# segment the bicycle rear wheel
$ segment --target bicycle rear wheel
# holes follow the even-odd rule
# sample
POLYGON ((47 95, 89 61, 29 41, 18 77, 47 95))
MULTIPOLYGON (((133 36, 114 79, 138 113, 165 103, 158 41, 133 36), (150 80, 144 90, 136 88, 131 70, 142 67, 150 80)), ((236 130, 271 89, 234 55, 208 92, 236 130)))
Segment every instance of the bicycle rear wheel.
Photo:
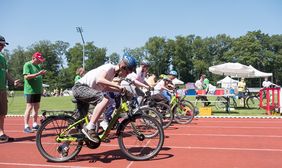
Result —
POLYGON ((260 108, 259 105, 260 101, 259 97, 255 96, 249 96, 246 100, 247 107, 250 109, 259 109, 260 108))
POLYGON ((63 135, 60 137, 60 141, 58 138, 61 133, 68 128, 69 125, 74 123, 75 119, 69 116, 63 115, 59 116, 55 116, 47 117, 39 128, 36 135, 36 144, 39 151, 41 155, 45 158, 50 161, 57 162, 64 162, 74 158, 80 151, 82 147, 83 143, 83 134, 81 133, 81 129, 75 127, 69 130, 63 135), (77 140, 70 140, 74 138, 77 140))
POLYGON ((136 115, 129 119, 123 121, 120 126, 121 126, 118 137, 118 141, 121 151, 131 160, 146 160, 150 159, 154 157, 158 154, 162 147, 164 142, 164 134, 163 129, 159 122, 155 119, 147 115, 136 115), (146 135, 151 135, 152 133, 156 135, 152 137, 146 135))

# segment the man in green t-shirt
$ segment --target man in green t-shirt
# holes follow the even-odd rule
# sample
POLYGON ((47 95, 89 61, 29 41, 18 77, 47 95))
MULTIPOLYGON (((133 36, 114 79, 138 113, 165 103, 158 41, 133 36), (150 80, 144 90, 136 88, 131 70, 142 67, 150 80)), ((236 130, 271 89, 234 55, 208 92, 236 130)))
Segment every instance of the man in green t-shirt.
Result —
POLYGON ((6 85, 7 79, 11 84, 12 82, 15 86, 19 86, 20 85, 20 81, 18 80, 14 80, 7 70, 7 64, 6 60, 4 56, 1 52, 8 43, 6 42, 4 37, 0 35, 0 142, 4 142, 13 141, 14 139, 10 137, 7 136, 4 132, 4 121, 5 117, 7 114, 8 109, 7 102, 8 104, 7 95, 6 85))
POLYGON ((24 83, 24 94, 26 98, 26 107, 24 119, 24 132, 27 133, 31 133, 39 128, 39 125, 37 124, 38 112, 40 107, 40 103, 42 91, 42 77, 46 72, 47 71, 42 69, 41 65, 45 60, 42 55, 41 53, 37 52, 33 54, 32 59, 32 60, 25 63, 23 67, 24 83), (29 126, 29 122, 30 114, 33 109, 34 112, 32 130, 29 126))

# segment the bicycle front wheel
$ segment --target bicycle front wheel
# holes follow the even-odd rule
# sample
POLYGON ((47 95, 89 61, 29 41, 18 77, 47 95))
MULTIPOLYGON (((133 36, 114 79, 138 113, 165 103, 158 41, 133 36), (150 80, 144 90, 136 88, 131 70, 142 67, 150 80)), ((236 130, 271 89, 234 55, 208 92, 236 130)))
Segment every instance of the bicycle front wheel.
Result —
POLYGON ((164 103, 159 102, 155 104, 155 109, 161 114, 162 118, 162 124, 164 129, 169 127, 171 124, 173 120, 173 114, 171 110, 170 106, 164 103))
POLYGON ((64 162, 74 158, 80 151, 82 147, 83 143, 83 138, 79 138, 82 134, 81 129, 75 128, 71 128, 62 135, 60 134, 64 131, 72 124, 75 122, 75 119, 69 116, 64 115, 60 116, 52 116, 47 118, 42 124, 39 128, 36 135, 36 144, 39 151, 41 155, 45 158, 50 161, 57 162, 64 162))
POLYGON ((147 115, 135 115, 130 119, 124 120, 121 124, 120 131, 118 137, 118 141, 121 151, 131 160, 146 160, 150 159, 154 157, 158 154, 162 147, 164 142, 164 134, 163 129, 159 122, 155 119, 147 115), (152 135, 152 132, 155 136, 151 137, 146 135, 152 135))

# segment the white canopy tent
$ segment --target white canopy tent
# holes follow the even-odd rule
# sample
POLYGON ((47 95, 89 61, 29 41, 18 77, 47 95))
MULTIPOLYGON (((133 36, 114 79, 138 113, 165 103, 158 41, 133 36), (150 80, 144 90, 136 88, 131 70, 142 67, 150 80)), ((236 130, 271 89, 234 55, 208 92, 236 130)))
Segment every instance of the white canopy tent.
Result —
POLYGON ((214 74, 222 75, 226 76, 243 77, 248 78, 246 77, 253 76, 255 72, 254 69, 253 69, 248 66, 238 63, 232 63, 228 62, 228 63, 221 64, 209 67, 209 71, 214 74))
POLYGON ((268 73, 262 72, 253 67, 254 66, 249 65, 250 68, 254 70, 254 75, 247 77, 250 78, 259 78, 270 77, 274 74, 271 73, 268 73))
POLYGON ((228 89, 229 88, 236 88, 238 84, 239 81, 237 80, 235 80, 231 78, 228 76, 225 77, 225 78, 217 82, 217 84, 221 84, 221 87, 224 88, 228 89))
POLYGON ((176 78, 172 80, 172 83, 175 85, 180 85, 184 84, 184 82, 176 78))

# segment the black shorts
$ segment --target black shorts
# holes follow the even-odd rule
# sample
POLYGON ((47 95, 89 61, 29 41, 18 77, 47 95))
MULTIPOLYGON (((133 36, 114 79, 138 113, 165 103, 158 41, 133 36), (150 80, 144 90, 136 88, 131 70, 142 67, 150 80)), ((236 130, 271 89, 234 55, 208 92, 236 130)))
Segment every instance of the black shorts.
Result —
POLYGON ((41 94, 25 94, 26 99, 26 103, 39 103, 41 100, 41 94))

